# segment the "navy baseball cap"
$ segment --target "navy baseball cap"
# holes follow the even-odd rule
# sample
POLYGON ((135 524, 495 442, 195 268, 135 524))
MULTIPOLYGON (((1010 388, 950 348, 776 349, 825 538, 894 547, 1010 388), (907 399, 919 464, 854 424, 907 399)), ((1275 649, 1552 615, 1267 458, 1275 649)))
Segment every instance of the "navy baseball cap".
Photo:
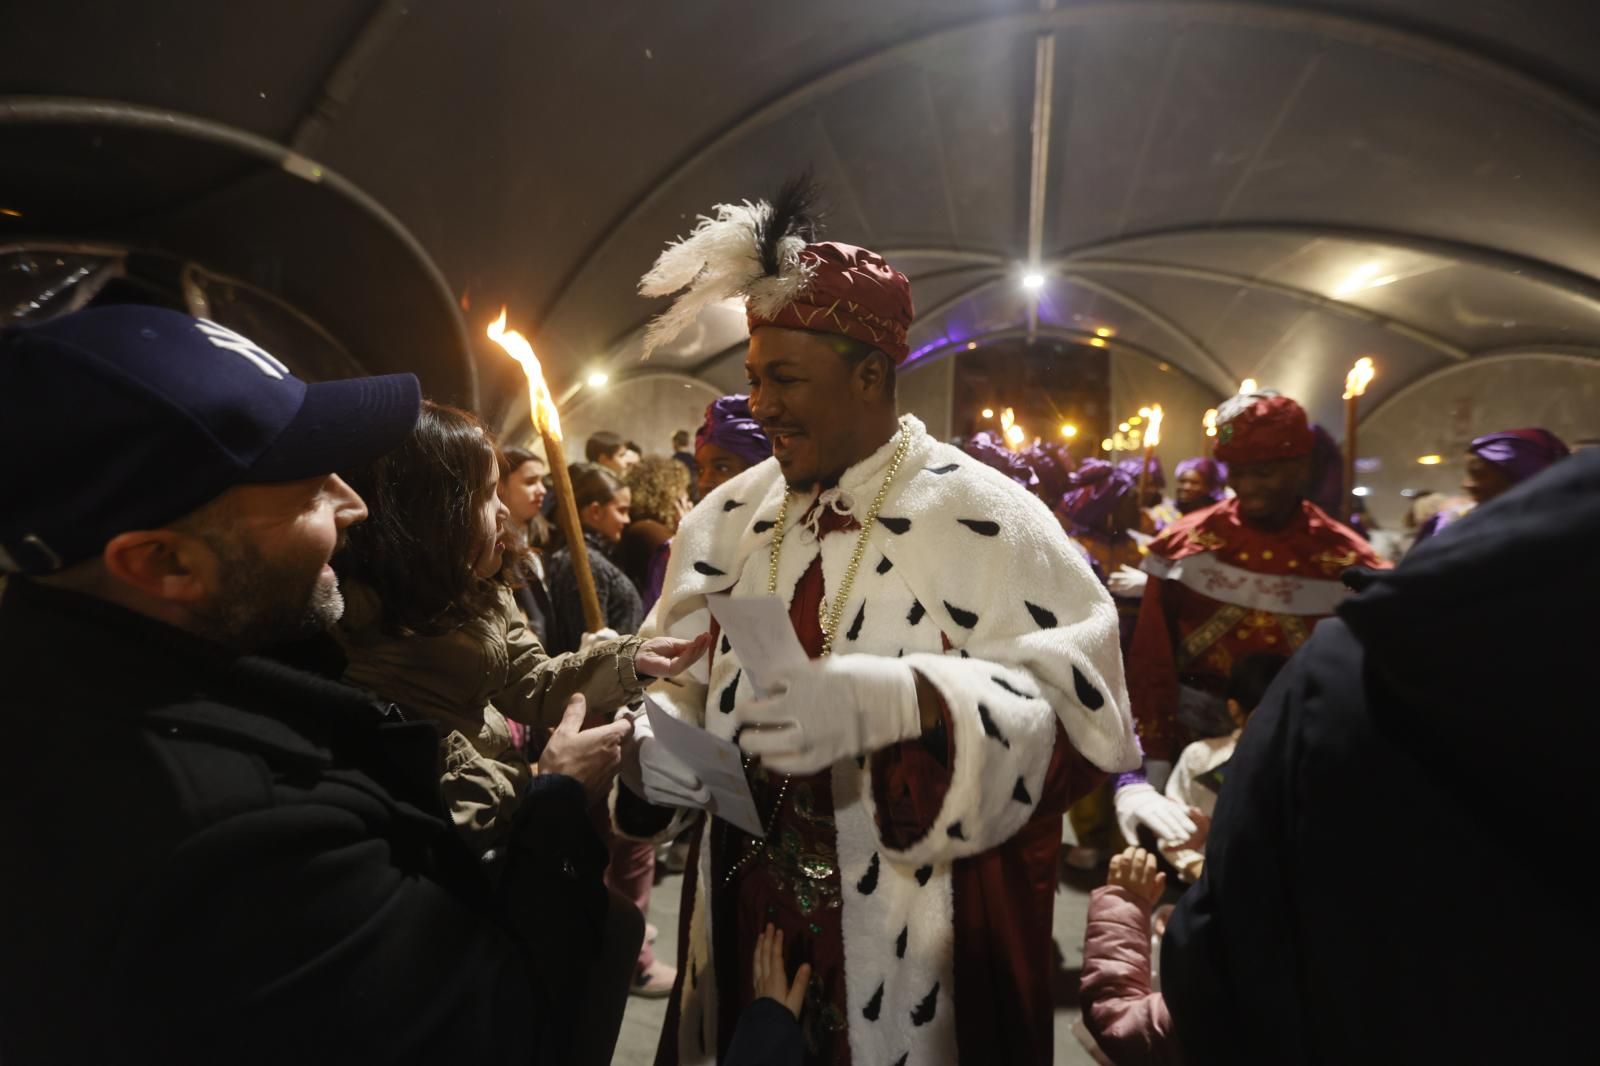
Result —
POLYGON ((282 362, 246 337, 213 322, 157 307, 127 305, 92 308, 0 334, 0 570, 45 574, 93 557, 119 532, 165 526, 236 485, 302 480, 360 466, 400 445, 414 428, 422 402, 418 381, 411 373, 310 383, 293 376, 282 362))

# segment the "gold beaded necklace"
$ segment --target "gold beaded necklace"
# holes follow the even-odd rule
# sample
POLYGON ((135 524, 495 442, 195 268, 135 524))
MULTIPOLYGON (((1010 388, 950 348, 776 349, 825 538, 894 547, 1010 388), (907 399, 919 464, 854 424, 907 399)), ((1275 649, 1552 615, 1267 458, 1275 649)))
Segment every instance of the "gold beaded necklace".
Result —
MULTIPOLYGON (((892 483, 908 451, 911 438, 909 432, 902 427, 897 445, 892 457, 884 480, 862 523, 853 552, 837 594, 831 600, 825 596, 819 605, 819 619, 823 634, 821 657, 829 655, 850 593, 869 542, 870 534, 875 525, 892 483)), ((779 560, 786 532, 787 513, 792 492, 786 488, 777 516, 769 563, 768 595, 778 595, 779 560)))
MULTIPOLYGON (((871 531, 875 525, 892 483, 909 449, 911 438, 909 431, 902 426, 885 478, 861 525, 853 553, 838 591, 831 601, 825 597, 819 606, 819 621, 824 635, 820 658, 831 654, 835 634, 868 544, 871 531)), ((730 883, 734 876, 756 856, 769 853, 769 844, 789 789, 790 775, 784 775, 766 829, 766 839, 749 848, 724 875, 723 885, 730 883)), ((779 559, 785 536, 788 507, 792 492, 786 487, 777 515, 769 565, 768 594, 777 596, 779 559)))

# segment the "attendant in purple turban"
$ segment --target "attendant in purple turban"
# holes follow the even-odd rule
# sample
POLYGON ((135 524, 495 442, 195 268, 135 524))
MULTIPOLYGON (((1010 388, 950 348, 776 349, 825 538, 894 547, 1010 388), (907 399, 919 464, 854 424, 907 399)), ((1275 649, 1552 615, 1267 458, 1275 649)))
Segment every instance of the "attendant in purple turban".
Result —
POLYGON ((1039 442, 1022 451, 1021 456, 1032 472, 1036 483, 1034 487, 1035 492, 1048 503, 1053 504, 1070 488, 1069 480, 1074 468, 1074 464, 1066 448, 1050 442, 1039 442))
MULTIPOLYGON (((1148 460, 1144 497, 1139 503, 1143 511, 1138 528, 1143 533, 1154 535, 1182 516, 1176 507, 1163 496, 1166 483, 1159 457, 1152 455, 1148 460)), ((1137 486, 1141 478, 1143 459, 1139 457, 1130 457, 1117 464, 1118 469, 1126 473, 1137 486)))
POLYGON ((1033 491, 1039 482, 1032 469, 1022 455, 1011 450, 998 435, 987 431, 980 431, 972 436, 963 447, 964 451, 979 461, 1005 475, 1023 487, 1033 491))
POLYGON ((694 457, 698 472, 698 492, 702 498, 718 486, 772 456, 772 444, 752 416, 747 396, 735 394, 721 397, 711 403, 706 409, 704 422, 696 432, 694 457))
POLYGON ((1227 479, 1227 469, 1225 465, 1213 459, 1205 457, 1191 457, 1180 462, 1176 468, 1176 490, 1174 502, 1179 513, 1185 515, 1220 502, 1224 499, 1227 479))
POLYGON ((1126 571, 1137 572, 1142 562, 1142 549, 1130 532, 1138 528, 1142 512, 1138 505, 1136 473, 1130 474, 1124 463, 1115 466, 1101 459, 1087 458, 1068 479, 1069 489, 1061 498, 1056 513, 1068 535, 1083 548, 1110 589, 1119 611, 1123 647, 1125 651, 1139 613, 1139 595, 1144 581, 1134 578, 1137 588, 1131 586, 1126 571))
MULTIPOLYGON (((1488 502, 1568 456, 1569 448, 1559 437, 1544 428, 1525 428, 1496 432, 1474 439, 1467 448, 1468 458, 1462 487, 1476 506, 1488 502)), ((1420 527, 1414 545, 1435 535, 1473 508, 1467 507, 1439 511, 1420 527)))

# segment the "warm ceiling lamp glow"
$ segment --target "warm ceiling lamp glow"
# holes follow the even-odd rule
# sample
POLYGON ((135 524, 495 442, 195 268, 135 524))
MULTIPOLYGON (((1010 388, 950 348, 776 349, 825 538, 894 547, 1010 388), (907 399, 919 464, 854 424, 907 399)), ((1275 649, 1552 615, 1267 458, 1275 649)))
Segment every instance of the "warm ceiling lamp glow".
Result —
MULTIPOLYGON (((1133 426, 1141 425, 1144 420, 1140 415, 1130 416, 1128 423, 1133 426)), ((1148 413, 1148 409, 1141 409, 1143 412, 1148 413)))
POLYGON ((1131 422, 1124 422, 1118 425, 1119 432, 1125 433, 1129 432, 1131 428, 1131 422))
POLYGON ((1370 488, 1362 486, 1357 486, 1352 489, 1352 494, 1358 497, 1367 497, 1370 493, 1370 488))
POLYGON ((1151 414, 1151 408, 1147 407, 1141 407, 1138 412, 1139 416, 1147 419, 1151 414))
POLYGON ((992 408, 985 407, 981 411, 981 417, 985 419, 990 419, 994 417, 994 412, 992 408))
POLYGON ((1101 338, 1109 338, 1114 336, 1115 332, 1113 329, 1106 327, 1100 327, 1095 330, 1096 335, 1101 338))
POLYGON ((1114 442, 1111 438, 1104 438, 1101 443, 1101 449, 1108 452, 1112 450, 1114 442))
POLYGON ((20 218, 24 216, 21 211, 11 208, 0 208, 0 216, 3 216, 15 218, 20 218))
POLYGON ((1239 387, 1239 394, 1243 395, 1256 393, 1258 390, 1258 384, 1255 378, 1246 378, 1241 383, 1239 387))
POLYGON ((1070 423, 1064 423, 1060 429, 1062 436, 1070 439, 1075 438, 1078 434, 1078 430, 1076 426, 1070 423))
POLYGON ((609 378, 608 374, 602 371, 594 371, 589 374, 586 380, 587 385, 592 388, 598 388, 603 386, 608 382, 609 378))
POLYGON ((1099 348, 1104 348, 1108 347, 1108 343, 1104 338, 1098 337, 1094 337, 1089 340, 1089 345, 1099 348))
POLYGON ((1036 291, 1042 289, 1045 284, 1045 278, 1044 274, 1037 272, 1028 272, 1022 278, 1022 285, 1027 289, 1031 291, 1036 291))
POLYGON ((1443 457, 1438 454, 1429 454, 1421 456, 1416 460, 1419 465, 1431 466, 1443 463, 1443 457))
POLYGON ((976 350, 978 346, 977 341, 970 341, 966 346, 968 350, 976 350))
POLYGON ((1358 267, 1333 288, 1332 295, 1337 298, 1348 296, 1372 286, 1382 268, 1380 263, 1372 260, 1358 267))

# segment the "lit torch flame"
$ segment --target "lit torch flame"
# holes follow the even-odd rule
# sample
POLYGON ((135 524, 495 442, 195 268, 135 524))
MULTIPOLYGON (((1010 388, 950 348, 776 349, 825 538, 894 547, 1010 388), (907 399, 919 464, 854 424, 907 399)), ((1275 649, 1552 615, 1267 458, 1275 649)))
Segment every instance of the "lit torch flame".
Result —
POLYGON ((1025 434, 1021 426, 1016 424, 1013 408, 1007 407, 1001 412, 1001 423, 1004 440, 1012 450, 1016 450, 1023 441, 1025 434))
POLYGON ((507 314, 506 308, 502 307, 499 317, 487 327, 486 336, 502 348, 521 365, 527 380, 530 403, 530 415, 536 429, 542 434, 546 434, 558 441, 562 439, 558 410, 542 373, 542 367, 530 344, 522 334, 515 330, 506 330, 507 314))
POLYGON ((1147 448, 1153 448, 1159 445, 1161 427, 1164 417, 1164 413, 1160 404, 1151 406, 1148 418, 1148 422, 1144 435, 1144 443, 1147 448))
POLYGON ((1347 375, 1345 392, 1343 398, 1347 400, 1364 395, 1366 389, 1375 376, 1375 367, 1373 361, 1370 357, 1361 357, 1354 365, 1347 375))

